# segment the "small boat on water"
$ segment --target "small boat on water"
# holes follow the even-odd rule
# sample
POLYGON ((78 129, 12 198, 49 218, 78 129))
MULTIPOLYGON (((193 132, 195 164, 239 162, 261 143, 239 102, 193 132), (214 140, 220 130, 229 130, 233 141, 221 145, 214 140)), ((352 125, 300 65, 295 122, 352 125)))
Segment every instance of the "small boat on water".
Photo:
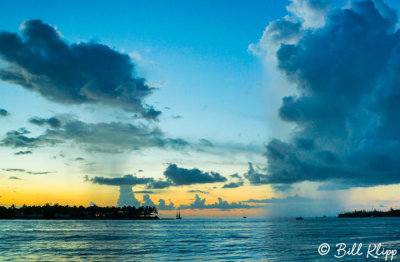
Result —
POLYGON ((248 217, 244 216, 242 217, 245 219, 248 217))
POLYGON ((301 217, 296 217, 296 220, 303 220, 305 218, 301 217))
POLYGON ((176 215, 176 219, 182 219, 182 218, 180 214, 180 209, 178 209, 176 215))

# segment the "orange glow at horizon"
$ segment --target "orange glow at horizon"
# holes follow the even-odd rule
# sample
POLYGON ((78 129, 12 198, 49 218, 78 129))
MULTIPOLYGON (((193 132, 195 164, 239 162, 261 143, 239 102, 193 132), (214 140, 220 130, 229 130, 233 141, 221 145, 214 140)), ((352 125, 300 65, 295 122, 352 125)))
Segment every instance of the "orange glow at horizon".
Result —
MULTIPOLYGON (((30 205, 58 204, 63 205, 89 206, 92 201, 99 206, 116 206, 117 201, 119 194, 119 186, 113 186, 97 185, 89 183, 84 183, 72 180, 60 178, 50 177, 49 179, 39 181, 34 178, 23 180, 12 181, 7 179, 7 185, 1 182, 0 189, 0 205, 4 205, 8 206, 13 204, 17 206, 30 205)), ((188 192, 194 188, 187 186, 177 187, 173 187, 150 194, 150 197, 156 205, 161 197, 168 205, 171 201, 177 206, 190 204, 193 200, 196 193, 201 198, 206 200, 206 204, 211 204, 217 202, 219 197, 228 202, 238 202, 245 201, 251 198, 260 199, 274 197, 268 194, 265 186, 256 187, 252 186, 244 186, 240 188, 228 189, 213 189, 208 186, 197 186, 195 190, 206 191, 210 193, 204 193, 188 192)), ((254 216, 259 216, 265 213, 265 210, 258 208, 252 208, 250 209, 232 209, 228 210, 210 209, 187 209, 182 212, 188 217, 222 217, 227 216, 231 217, 254 216)), ((175 217, 175 210, 159 210, 160 216, 175 217)), ((135 197, 140 201, 143 201, 143 193, 135 193, 135 197)), ((141 186, 133 187, 133 191, 140 191, 145 189, 141 186)))

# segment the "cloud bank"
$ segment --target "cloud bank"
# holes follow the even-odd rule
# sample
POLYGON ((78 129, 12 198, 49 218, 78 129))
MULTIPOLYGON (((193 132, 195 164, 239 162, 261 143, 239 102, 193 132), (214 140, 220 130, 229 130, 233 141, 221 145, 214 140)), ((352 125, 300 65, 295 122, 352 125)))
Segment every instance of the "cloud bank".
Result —
POLYGON ((228 210, 233 209, 248 208, 252 208, 253 206, 248 205, 242 202, 232 202, 230 203, 220 198, 214 203, 210 204, 206 204, 206 199, 201 199, 196 193, 194 201, 187 205, 181 205, 180 208, 183 209, 215 209, 228 210))
POLYGON ((315 26, 306 25, 308 13, 290 14, 302 18, 296 20, 284 18, 269 25, 266 30, 267 36, 273 28, 274 33, 259 43, 268 49, 268 44, 279 47, 275 55, 280 72, 297 87, 297 94, 284 97, 279 112, 280 118, 297 126, 291 138, 287 141, 272 139, 265 148, 269 166, 266 173, 258 173, 250 166, 246 178, 253 184, 290 184, 305 181, 333 182, 350 187, 383 185, 400 183, 400 97, 400 32, 397 28, 398 21, 396 12, 381 1, 351 2, 350 7, 339 9, 322 8, 324 21, 315 26))
POLYGON ((44 23, 40 20, 28 20, 21 25, 19 34, 5 31, 0 32, 0 57, 9 65, 0 69, 0 79, 20 86, 30 91, 38 93, 50 101, 65 104, 99 104, 122 108, 127 111, 136 113, 145 119, 157 119, 161 112, 144 103, 144 99, 152 93, 154 89, 147 85, 145 79, 137 76, 135 70, 135 66, 131 61, 128 55, 119 53, 105 45, 93 42, 67 43, 53 26, 44 23))
POLYGON ((9 172, 13 172, 24 173, 32 175, 44 175, 54 173, 56 172, 48 171, 38 171, 40 172, 31 171, 23 169, 17 168, 7 168, 5 169, 1 169, 4 171, 9 172))
POLYGON ((36 136, 38 137, 32 137, 28 136, 31 132, 24 128, 21 128, 17 130, 8 131, 5 135, 5 137, 1 140, 0 141, 0 146, 4 146, 16 148, 22 148, 20 147, 29 148, 34 148, 39 147, 45 145, 54 145, 59 143, 63 141, 47 138, 46 135, 36 136))
POLYGON ((123 185, 146 185, 146 189, 162 189, 167 188, 173 186, 183 186, 197 184, 225 182, 227 179, 218 173, 214 172, 204 172, 196 168, 192 169, 179 168, 176 164, 169 164, 169 165, 164 172, 165 179, 156 179, 152 178, 138 177, 129 174, 121 177, 101 177, 97 176, 90 178, 87 176, 85 176, 85 180, 96 184, 116 186, 123 185))
POLYGON ((112 178, 100 177, 96 176, 90 179, 87 175, 85 178, 86 181, 89 181, 93 183, 93 184, 108 185, 114 186, 129 185, 132 187, 134 185, 146 184, 153 180, 152 178, 137 177, 129 174, 122 177, 116 177, 112 178))
POLYGON ((36 125, 48 127, 42 135, 35 137, 27 136, 31 133, 25 128, 9 131, 0 142, 1 146, 34 148, 44 146, 52 146, 63 143, 70 142, 77 144, 88 152, 111 153, 118 153, 152 147, 177 149, 185 147, 190 144, 182 139, 167 138, 159 128, 142 123, 135 124, 122 122, 98 123, 89 123, 81 121, 69 115, 61 115, 53 117, 45 118, 35 117, 30 119, 29 122, 36 125))

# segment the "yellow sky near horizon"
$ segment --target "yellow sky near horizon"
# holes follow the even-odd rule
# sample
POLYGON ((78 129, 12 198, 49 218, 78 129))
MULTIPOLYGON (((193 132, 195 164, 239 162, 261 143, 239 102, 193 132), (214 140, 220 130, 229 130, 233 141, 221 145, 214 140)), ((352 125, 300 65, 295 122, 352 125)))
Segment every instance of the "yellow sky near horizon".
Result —
MULTIPOLYGON (((3 174, 0 178, 0 203, 3 205, 9 205, 14 204, 18 206, 25 204, 28 205, 42 205, 48 203, 66 205, 79 205, 88 206, 92 201, 100 206, 116 206, 119 195, 119 186, 98 185, 83 181, 83 177, 79 175, 71 176, 65 176, 58 174, 52 174, 32 176, 32 175, 20 176, 19 180, 10 179, 3 174)), ((160 198, 164 199, 168 205, 171 201, 177 206, 190 204, 193 200, 196 194, 206 199, 206 204, 211 204, 217 202, 219 197, 230 203, 245 201, 251 198, 256 199, 262 199, 274 197, 268 186, 254 186, 246 185, 239 188, 232 188, 222 189, 223 182, 210 185, 206 184, 193 186, 188 186, 172 187, 162 190, 155 190, 150 196, 153 202, 157 204, 160 198), (191 190, 197 190, 209 193, 193 192, 187 192, 191 190)), ((239 209, 221 210, 188 210, 184 212, 193 216, 208 216, 212 214, 219 216, 242 216, 243 210, 239 209)), ((265 211, 258 209, 252 209, 247 211, 253 215, 257 214, 259 215, 265 211)), ((146 190, 143 186, 135 186, 132 188, 133 192, 146 190)), ((135 193, 135 198, 142 202, 144 193, 135 193)), ((171 211, 159 211, 168 215, 171 211)))
MULTIPOLYGON (((85 180, 86 173, 81 166, 73 165, 65 165, 65 159, 50 159, 38 153, 32 162, 3 162, 2 170, 0 170, 0 204, 5 205, 42 205, 48 203, 66 205, 79 205, 88 206, 92 201, 100 206, 115 206, 119 195, 119 186, 113 186, 94 184, 85 180), (50 171, 50 174, 30 174, 18 171, 7 171, 7 168, 20 168, 35 172, 50 171), (9 179, 14 176, 21 179, 9 179)), ((318 191, 318 183, 302 183, 292 191, 277 193, 268 185, 251 186, 246 180, 244 185, 238 188, 222 189, 223 183, 198 184, 187 186, 171 187, 161 190, 155 190, 150 196, 153 202, 157 204, 160 198, 164 199, 168 205, 171 199, 175 206, 191 204, 196 193, 209 204, 215 203, 220 198, 230 203, 244 201, 251 199, 264 199, 297 195, 314 199, 339 198, 339 202, 343 203, 347 207, 356 206, 375 207, 386 206, 397 206, 400 201, 398 194, 399 185, 381 186, 367 188, 354 188, 347 190, 322 192, 318 191), (208 193, 187 192, 191 190, 203 191, 208 193)), ((239 217, 243 215, 242 209, 221 210, 212 209, 210 210, 185 210, 185 215, 192 217, 224 216, 231 217, 239 217)), ((227 177, 235 170, 239 170, 239 174, 244 174, 246 166, 241 169, 237 166, 221 165, 210 166, 205 167, 197 166, 202 170, 216 170, 227 177)), ((155 177, 156 173, 160 178, 166 165, 157 165, 157 167, 150 166, 136 175, 140 177, 155 177)), ((264 216, 267 212, 265 208, 245 209, 252 216, 264 216)), ((133 186, 133 192, 146 190, 144 185, 133 186)), ((143 193, 135 193, 136 200, 143 201, 143 193)), ((174 212, 161 210, 160 214, 170 216, 174 212)), ((91 178, 96 175, 88 173, 91 178)))

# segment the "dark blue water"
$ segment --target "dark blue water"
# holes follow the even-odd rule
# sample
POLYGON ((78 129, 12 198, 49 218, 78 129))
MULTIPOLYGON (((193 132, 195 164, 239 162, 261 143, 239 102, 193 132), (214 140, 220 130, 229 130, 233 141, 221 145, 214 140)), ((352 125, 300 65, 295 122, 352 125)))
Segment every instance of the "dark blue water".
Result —
MULTIPOLYGON (((264 261, 343 261, 366 260, 366 256, 346 256, 341 259, 334 258, 335 244, 342 242, 349 244, 362 242, 365 255, 368 243, 382 243, 384 247, 400 250, 400 219, 393 218, 341 219, 334 218, 320 219, 306 219, 302 221, 291 219, 249 219, 195 219, 144 221, 122 221, 48 220, 0 220, 0 261, 7 261, 161 261, 245 261, 249 260, 264 261), (331 252, 324 256, 318 255, 318 246, 325 242, 331 245, 331 252)), ((371 261, 382 261, 373 258, 371 261)))

